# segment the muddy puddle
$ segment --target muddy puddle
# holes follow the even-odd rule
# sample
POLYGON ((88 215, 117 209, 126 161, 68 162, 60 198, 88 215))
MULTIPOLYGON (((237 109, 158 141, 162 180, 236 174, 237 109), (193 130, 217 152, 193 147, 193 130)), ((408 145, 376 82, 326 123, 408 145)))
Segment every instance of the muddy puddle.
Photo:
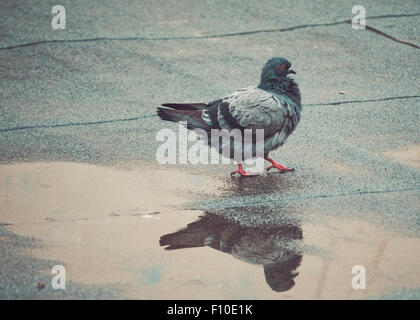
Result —
MULTIPOLYGON (((0 223, 13 233, 38 239, 42 245, 24 252, 28 255, 50 261, 59 261, 66 269, 66 277, 69 284, 117 285, 121 290, 121 298, 153 299, 339 299, 372 297, 403 289, 416 289, 420 287, 420 239, 406 237, 359 219, 333 218, 321 223, 310 223, 297 217, 273 226, 244 227, 210 211, 184 210, 183 203, 208 195, 218 196, 219 182, 208 177, 190 175, 171 170, 122 170, 85 164, 58 163, 26 163, 0 166, 0 223), (352 289, 353 265, 363 265, 366 270, 366 290, 352 289)), ((293 218, 294 212, 284 211, 293 218)), ((45 268, 45 275, 52 271, 45 268)))

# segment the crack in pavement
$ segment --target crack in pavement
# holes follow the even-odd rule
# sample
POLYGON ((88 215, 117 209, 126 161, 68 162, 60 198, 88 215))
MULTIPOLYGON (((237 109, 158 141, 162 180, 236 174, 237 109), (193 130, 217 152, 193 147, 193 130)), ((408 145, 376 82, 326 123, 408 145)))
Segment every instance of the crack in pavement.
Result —
MULTIPOLYGON (((156 114, 149 114, 140 116, 127 118, 103 120, 83 122, 73 122, 61 124, 41 125, 30 125, 15 127, 0 129, 0 132, 6 132, 22 130, 39 129, 47 128, 49 129, 54 128, 58 128, 76 126, 82 126, 97 125, 113 123, 122 122, 134 121, 142 119, 156 117, 156 114)), ((322 103, 302 104, 302 106, 321 106, 336 105, 354 103, 365 103, 381 101, 386 101, 400 99, 405 99, 420 98, 420 95, 415 95, 411 96, 402 96, 382 98, 362 100, 352 100, 333 102, 326 103, 322 103)))
POLYGON ((112 123, 119 122, 135 121, 141 119, 153 117, 157 117, 156 116, 155 114, 149 114, 151 115, 146 115, 128 118, 118 119, 103 120, 84 122, 74 122, 61 124, 43 125, 29 125, 25 126, 0 129, 0 132, 7 132, 12 131, 32 129, 47 128, 57 128, 75 126, 83 126, 96 125, 112 123))
MULTIPOLYGON (((101 220, 107 219, 124 218, 136 218, 140 217, 145 218, 151 218, 149 217, 158 214, 156 213, 150 213, 148 214, 137 214, 115 215, 100 216, 90 217, 71 218, 65 219, 56 219, 46 218, 41 221, 26 222, 20 223, 0 223, 0 227, 5 226, 12 226, 33 225, 40 225, 49 223, 74 222, 84 221, 101 220)), ((158 215, 173 213, 173 211, 159 211, 158 215)))
POLYGON ((386 101, 399 99, 403 99, 420 98, 420 95, 415 95, 411 96, 402 96, 383 98, 372 99, 362 100, 353 100, 343 101, 324 103, 302 104, 304 105, 301 106, 319 106, 336 105, 354 103, 365 103, 381 101, 386 101))
MULTIPOLYGON (((267 199, 254 201, 242 201, 245 199, 243 197, 239 197, 237 203, 226 206, 220 205, 222 199, 217 199, 217 205, 211 205, 216 201, 199 202, 199 205, 192 207, 186 209, 191 210, 198 210, 221 209, 229 209, 243 207, 253 206, 258 205, 262 205, 277 204, 281 202, 309 200, 311 199, 334 198, 350 197, 368 195, 382 194, 393 193, 400 193, 420 190, 420 186, 414 186, 407 188, 402 189, 380 190, 371 190, 351 192, 347 193, 327 194, 323 194, 303 196, 299 196, 291 197, 287 195, 281 196, 277 199, 273 199, 271 200, 267 199), (202 203, 201 207, 200 203, 202 203)), ((228 198, 229 202, 233 202, 236 200, 233 198, 228 198)), ((251 198, 248 195, 246 198, 247 199, 251 198)))
MULTIPOLYGON (((240 32, 218 34, 198 36, 186 36, 164 37, 102 37, 81 39, 55 40, 42 40, 34 42, 26 43, 10 46, 0 48, 0 50, 10 50, 18 48, 28 47, 42 44, 55 43, 73 43, 84 42, 107 41, 158 41, 181 40, 209 39, 214 38, 219 38, 250 35, 264 33, 284 32, 293 31, 299 29, 330 26, 352 23, 352 19, 347 19, 340 21, 325 23, 305 24, 284 28, 255 30, 240 32)), ((402 44, 408 45, 415 48, 420 49, 420 47, 410 42, 400 40, 372 27, 366 25, 366 30, 370 31, 402 44)), ((390 14, 375 16, 370 16, 366 17, 366 20, 370 20, 390 18, 407 17, 419 16, 420 13, 412 13, 410 14, 390 14)))
POLYGON ((417 46, 417 45, 407 41, 400 40, 379 30, 374 28, 367 25, 365 26, 367 31, 368 30, 375 33, 392 40, 396 42, 410 46, 415 48, 420 49, 420 46, 417 46))

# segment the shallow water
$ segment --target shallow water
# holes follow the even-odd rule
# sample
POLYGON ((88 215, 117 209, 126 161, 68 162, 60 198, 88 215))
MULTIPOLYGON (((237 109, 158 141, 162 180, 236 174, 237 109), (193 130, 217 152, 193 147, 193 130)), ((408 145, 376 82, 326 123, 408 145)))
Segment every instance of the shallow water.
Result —
MULTIPOLYGON (((317 216, 317 212, 298 212, 293 208, 278 209, 278 213, 287 217, 282 224, 249 227, 230 220, 219 212, 182 209, 184 204, 207 194, 217 195, 222 186, 218 180, 171 170, 121 170, 84 164, 55 162, 51 163, 24 163, 0 166, 0 223, 7 224, 9 230, 19 235, 30 236, 40 240, 42 245, 23 252, 28 256, 59 262, 65 266, 68 284, 118 285, 122 298, 161 299, 262 299, 360 298, 385 294, 399 289, 415 289, 420 287, 420 238, 409 237, 360 218, 332 217, 326 220, 302 220, 302 216, 317 216), (353 265, 363 265, 366 269, 366 290, 354 290, 351 285, 353 265)), ((265 207, 259 207, 259 214, 264 214, 265 207)), ((247 207, 232 209, 246 212, 247 207)), ((51 270, 45 269, 45 275, 51 274, 51 270)))

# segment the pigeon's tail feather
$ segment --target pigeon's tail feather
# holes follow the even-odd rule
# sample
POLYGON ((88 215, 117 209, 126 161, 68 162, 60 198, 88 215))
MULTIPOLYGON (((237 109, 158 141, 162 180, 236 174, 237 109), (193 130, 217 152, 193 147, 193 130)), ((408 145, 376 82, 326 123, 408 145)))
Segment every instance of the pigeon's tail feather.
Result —
POLYGON ((162 106, 178 110, 201 110, 205 109, 208 105, 204 103, 164 103, 166 104, 162 104, 162 106))
POLYGON ((187 128, 192 130, 198 128, 208 131, 212 128, 208 124, 203 121, 202 116, 202 110, 191 110, 167 108, 158 107, 157 112, 158 116, 163 120, 175 122, 187 121, 187 128))
POLYGON ((165 249, 170 250, 186 248, 201 247, 205 245, 204 241, 206 234, 198 232, 192 232, 188 230, 182 230, 177 232, 170 234, 165 235, 161 237, 159 242, 161 246, 166 246, 165 249))
POLYGON ((164 250, 172 250, 176 249, 209 246, 216 248, 221 241, 221 234, 227 229, 221 217, 211 215, 206 215, 199 218, 200 219, 187 225, 187 227, 176 232, 161 236, 160 241, 159 240, 160 246, 166 246, 164 250))

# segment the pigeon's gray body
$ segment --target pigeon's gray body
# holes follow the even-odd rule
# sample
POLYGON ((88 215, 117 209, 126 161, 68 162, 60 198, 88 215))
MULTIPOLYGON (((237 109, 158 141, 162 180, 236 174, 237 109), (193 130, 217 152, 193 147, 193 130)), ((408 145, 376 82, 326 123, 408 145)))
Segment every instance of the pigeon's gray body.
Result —
MULTIPOLYGON (((255 136, 256 129, 264 129, 264 155, 284 144, 289 135, 293 132, 299 123, 301 111, 300 93, 297 85, 292 78, 282 77, 277 80, 270 78, 263 81, 258 87, 250 87, 238 90, 224 98, 205 104, 201 103, 187 104, 165 104, 158 108, 158 114, 161 119, 175 122, 186 121, 188 129, 202 129, 208 136, 209 145, 211 145, 211 129, 225 129, 229 130, 238 129, 242 132, 246 129, 251 129, 255 136)), ((239 148, 243 151, 243 155, 255 155, 255 138, 251 145, 230 139, 230 157, 233 158, 235 149, 239 148), (245 153, 248 148, 252 148, 252 152, 245 153)), ((222 144, 217 150, 222 154, 222 144)))
MULTIPOLYGON (((255 130, 260 129, 264 129, 264 152, 265 154, 283 145, 287 138, 294 130, 298 124, 300 119, 301 106, 297 103, 285 95, 281 95, 261 89, 257 87, 250 87, 238 90, 225 98, 218 104, 217 122, 221 128, 230 130, 238 128, 255 130), (221 112, 220 107, 223 103, 228 103, 228 108, 229 114, 221 112), (236 122, 228 121, 230 115, 236 122)), ((203 120, 209 125, 214 126, 215 124, 209 115, 209 111, 205 109, 202 113, 203 120)))

